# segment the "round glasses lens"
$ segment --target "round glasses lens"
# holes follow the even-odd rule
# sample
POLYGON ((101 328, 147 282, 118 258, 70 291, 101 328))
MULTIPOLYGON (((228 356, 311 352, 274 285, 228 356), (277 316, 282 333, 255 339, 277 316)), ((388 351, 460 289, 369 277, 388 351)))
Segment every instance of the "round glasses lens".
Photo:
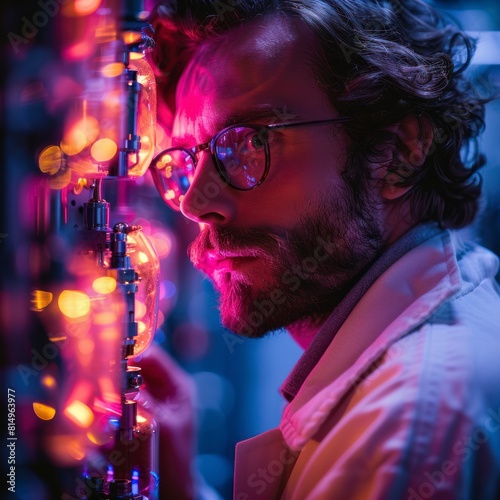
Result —
POLYGON ((171 149, 165 151, 158 156, 153 165, 152 173, 157 188, 165 202, 174 209, 179 210, 182 199, 189 188, 193 179, 195 167, 193 156, 187 150, 181 149, 171 149))
POLYGON ((224 176, 229 184, 236 188, 244 190, 253 188, 260 182, 265 174, 268 160, 268 146, 266 129, 259 130, 251 127, 238 126, 227 130, 218 137, 215 143, 215 155, 218 161, 224 176))

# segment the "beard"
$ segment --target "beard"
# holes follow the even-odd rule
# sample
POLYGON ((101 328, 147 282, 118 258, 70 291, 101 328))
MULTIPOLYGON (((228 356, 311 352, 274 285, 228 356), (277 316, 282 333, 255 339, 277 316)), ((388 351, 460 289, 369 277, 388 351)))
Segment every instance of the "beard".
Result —
POLYGON ((382 236, 376 208, 369 203, 367 195, 354 194, 351 188, 344 184, 342 188, 336 187, 328 192, 313 212, 302 215, 295 226, 281 234, 269 226, 260 226, 248 228, 206 226, 190 246, 188 252, 193 265, 211 278, 219 294, 220 315, 223 326, 240 335, 255 338, 262 337, 268 332, 304 321, 320 323, 331 313, 366 268, 379 253, 382 247, 382 236), (232 256, 240 254, 250 257, 251 262, 243 272, 229 270, 218 272, 210 261, 209 255, 232 256))

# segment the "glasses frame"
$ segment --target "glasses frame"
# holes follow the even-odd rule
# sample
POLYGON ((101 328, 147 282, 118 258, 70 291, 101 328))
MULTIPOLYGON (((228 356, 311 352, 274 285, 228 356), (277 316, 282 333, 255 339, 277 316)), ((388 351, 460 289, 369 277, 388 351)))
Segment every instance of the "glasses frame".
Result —
MULTIPOLYGON (((280 123, 264 125, 240 123, 226 127, 220 131, 211 139, 207 142, 196 145, 190 148, 180 147, 173 147, 163 150, 155 156, 151 163, 150 168, 154 183, 163 200, 163 187, 156 164, 162 156, 172 151, 182 151, 192 158, 193 166, 193 175, 198 164, 198 153, 209 150, 217 172, 220 177, 226 184, 234 189, 241 191, 249 191, 255 189, 263 183, 267 176, 269 171, 271 160, 270 149, 268 140, 264 141, 266 161, 264 171, 259 181, 253 186, 246 188, 233 185, 226 176, 226 172, 222 162, 217 156, 215 152, 215 147, 217 140, 231 129, 243 127, 256 130, 260 137, 263 131, 274 130, 319 125, 341 123, 349 121, 350 117, 341 116, 328 119, 303 121, 288 123, 280 123)), ((181 209, 176 207, 164 200, 171 208, 177 211, 181 209)))

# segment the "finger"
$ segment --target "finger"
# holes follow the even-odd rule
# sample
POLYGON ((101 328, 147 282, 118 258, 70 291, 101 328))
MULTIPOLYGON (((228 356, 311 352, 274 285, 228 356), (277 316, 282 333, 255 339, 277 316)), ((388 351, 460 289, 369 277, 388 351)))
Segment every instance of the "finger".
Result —
POLYGON ((156 399, 163 400, 167 398, 176 399, 178 396, 184 398, 186 394, 191 395, 193 391, 193 383, 189 377, 160 345, 152 343, 141 356, 132 360, 132 365, 140 367, 146 388, 156 399))

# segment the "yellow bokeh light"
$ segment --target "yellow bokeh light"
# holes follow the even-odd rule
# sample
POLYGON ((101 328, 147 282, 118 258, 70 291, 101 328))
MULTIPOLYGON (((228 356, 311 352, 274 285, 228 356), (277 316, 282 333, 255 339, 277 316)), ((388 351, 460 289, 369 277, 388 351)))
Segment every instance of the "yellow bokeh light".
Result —
POLYGON ((87 187, 88 183, 87 179, 83 178, 79 178, 77 181, 76 185, 74 186, 72 190, 75 195, 78 195, 82 193, 84 188, 87 187))
POLYGON ((140 415, 137 415, 137 423, 143 423, 147 422, 147 420, 144 416, 140 415))
POLYGON ((175 191, 171 189, 164 194, 164 198, 167 200, 171 200, 175 198, 175 191))
POLYGON ((78 426, 82 428, 88 428, 93 423, 94 419, 94 415, 91 409, 87 405, 82 402, 78 400, 75 400, 65 408, 63 412, 66 417, 78 426))
POLYGON ((41 385, 49 389, 55 388, 57 386, 57 382, 55 378, 51 375, 45 375, 41 377, 41 385))
POLYGON ((68 155, 75 155, 81 152, 85 148, 87 141, 85 133, 77 128, 74 127, 67 131, 64 135, 60 145, 61 150, 68 155))
POLYGON ((109 78, 118 76, 122 73, 125 67, 123 63, 115 62, 107 64, 101 69, 101 72, 104 76, 109 78))
POLYGON ((53 336, 49 334, 49 340, 52 342, 59 342, 67 340, 67 336, 63 335, 55 335, 53 336))
POLYGON ((91 155, 95 161, 100 162, 105 162, 111 160, 115 155, 117 151, 117 144, 112 140, 108 138, 102 138, 94 143, 91 148, 91 155))
POLYGON ((135 60, 144 58, 146 56, 141 52, 131 52, 130 55, 130 60, 135 60))
POLYGON ((103 294, 108 294, 114 292, 117 286, 116 279, 112 277, 104 276, 95 279, 92 284, 92 287, 95 292, 103 294))
POLYGON ((108 436, 105 432, 98 433, 94 431, 95 432, 88 432, 87 434, 87 438, 94 444, 100 446, 104 445, 112 439, 112 436, 108 436))
POLYGON ((88 15, 96 11, 100 4, 101 4, 101 0, 74 0, 74 7, 76 15, 84 16, 88 15))
POLYGON ((38 160, 39 167, 42 172, 52 175, 56 174, 61 168, 63 164, 63 153, 60 147, 52 145, 45 148, 40 154, 38 160))
POLYGON ((33 290, 31 300, 31 310, 37 312, 41 311, 45 308, 51 303, 54 295, 50 292, 39 290, 33 290))
POLYGON ((69 290, 64 290, 60 295, 58 299, 58 306, 62 313, 69 318, 76 319, 84 316, 90 312, 90 300, 87 294, 79 291, 69 290))
POLYGON ((160 169, 162 169, 172 162, 172 158, 170 154, 166 153, 168 154, 163 155, 161 159, 157 164, 157 168, 160 169))
POLYGON ((56 413, 56 409, 52 407, 41 403, 35 402, 33 404, 33 409, 36 416, 42 420, 47 420, 45 421, 51 420, 53 419, 56 413))
POLYGON ((81 152, 86 147, 93 143, 97 138, 99 134, 99 124, 97 119, 92 116, 85 116, 74 123, 66 130, 60 145, 61 149, 68 155, 75 155, 81 152))
POLYGON ((146 331, 146 324, 144 322, 140 321, 137 322, 138 334, 141 334, 146 331))
POLYGON ((149 258, 148 258, 147 254, 141 251, 138 254, 139 263, 144 264, 148 262, 149 262, 149 258))
POLYGON ((122 37, 125 44, 133 44, 137 43, 142 40, 141 39, 141 32, 137 31, 127 31, 122 34, 122 37))

